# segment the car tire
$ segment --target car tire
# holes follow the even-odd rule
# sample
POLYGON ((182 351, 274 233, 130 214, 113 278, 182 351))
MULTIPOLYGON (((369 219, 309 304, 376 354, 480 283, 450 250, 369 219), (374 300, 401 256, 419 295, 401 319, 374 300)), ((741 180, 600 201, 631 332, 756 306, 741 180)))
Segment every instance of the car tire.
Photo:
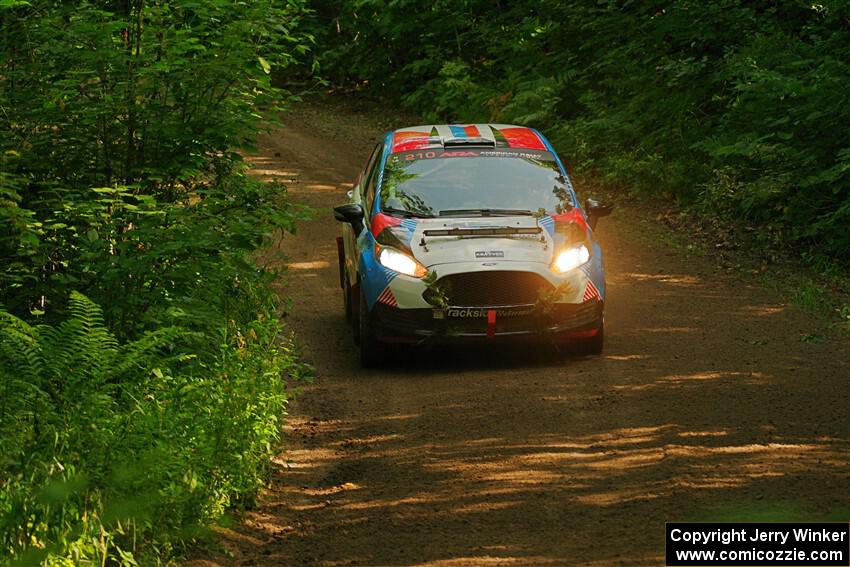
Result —
POLYGON ((360 294, 361 286, 359 280, 358 280, 357 284, 351 288, 351 293, 349 299, 352 310, 352 316, 349 322, 352 334, 353 341, 356 347, 360 345, 360 324, 359 320, 360 306, 360 294))
POLYGON ((597 326, 598 332, 592 337, 584 339, 580 339, 576 344, 576 353, 583 355, 598 355, 602 353, 604 345, 604 321, 600 321, 597 326))
POLYGON ((350 322, 353 316, 352 297, 352 289, 347 277, 346 276, 343 286, 343 296, 345 314, 346 320, 350 322))
POLYGON ((372 368, 377 367, 380 361, 377 341, 373 330, 371 317, 367 307, 364 295, 361 288, 359 295, 358 322, 360 359, 362 368, 372 368))

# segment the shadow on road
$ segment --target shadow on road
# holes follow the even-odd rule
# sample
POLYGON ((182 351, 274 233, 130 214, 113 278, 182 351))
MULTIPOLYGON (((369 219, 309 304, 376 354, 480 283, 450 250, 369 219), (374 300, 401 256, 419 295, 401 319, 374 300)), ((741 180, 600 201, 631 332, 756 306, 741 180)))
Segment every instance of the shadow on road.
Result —
POLYGON ((847 418, 850 351, 846 342, 805 343, 799 339, 819 323, 759 289, 715 271, 710 258, 690 257, 666 248, 634 220, 615 216, 601 228, 609 274, 605 354, 599 357, 559 357, 550 347, 395 349, 387 368, 362 372, 342 312, 333 239, 339 232, 328 211, 341 201, 370 145, 350 128, 338 140, 312 128, 322 111, 306 109, 280 134, 265 140, 261 175, 288 177, 293 198, 314 206, 322 216, 281 241, 268 261, 289 267, 283 292, 295 300, 287 318, 316 368, 316 380, 295 403, 288 427, 288 449, 277 459, 274 479, 258 510, 245 516, 242 526, 222 532, 222 541, 236 556, 215 560, 220 564, 267 565, 657 565, 663 562, 665 520, 846 520, 850 509, 848 491, 850 422, 847 418), (333 153, 333 167, 315 155, 333 153))

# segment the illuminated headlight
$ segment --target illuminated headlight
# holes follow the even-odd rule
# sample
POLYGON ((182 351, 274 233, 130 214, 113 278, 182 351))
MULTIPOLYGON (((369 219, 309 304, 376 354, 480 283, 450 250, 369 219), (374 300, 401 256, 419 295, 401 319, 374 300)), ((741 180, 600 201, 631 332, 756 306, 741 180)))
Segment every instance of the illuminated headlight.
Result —
POLYGON ((579 245, 565 250, 558 255, 553 263, 552 270, 558 273, 565 273, 578 267, 586 263, 590 257, 589 251, 583 243, 579 245))
POLYGON ((377 258, 380 264, 389 269, 409 276, 420 278, 426 276, 427 270, 423 265, 407 254, 391 248, 376 246, 377 258))

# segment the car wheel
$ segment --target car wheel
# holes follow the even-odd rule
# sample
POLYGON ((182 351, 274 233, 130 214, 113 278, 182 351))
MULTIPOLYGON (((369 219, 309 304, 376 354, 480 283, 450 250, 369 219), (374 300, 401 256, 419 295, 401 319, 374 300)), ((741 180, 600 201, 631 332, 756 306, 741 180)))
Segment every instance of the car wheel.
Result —
POLYGON ((360 343, 360 323, 359 319, 360 307, 360 294, 361 286, 359 281, 352 289, 349 298, 352 311, 352 316, 349 323, 352 333, 353 342, 358 347, 360 343))
POLYGON ((372 368, 378 365, 379 361, 378 343, 375 337, 371 319, 366 303, 364 295, 361 290, 359 294, 359 307, 358 311, 360 359, 362 368, 372 368))
POLYGON ((353 316, 352 299, 352 289, 349 282, 346 276, 343 286, 343 292, 344 308, 345 312, 346 320, 350 322, 353 316))

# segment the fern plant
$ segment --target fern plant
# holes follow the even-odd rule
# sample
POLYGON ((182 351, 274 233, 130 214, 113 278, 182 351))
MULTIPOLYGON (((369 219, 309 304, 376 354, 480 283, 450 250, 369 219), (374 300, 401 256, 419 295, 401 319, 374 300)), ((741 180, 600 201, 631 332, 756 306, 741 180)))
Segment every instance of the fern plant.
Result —
POLYGON ((269 457, 280 434, 287 401, 284 376, 300 379, 308 369, 298 361, 298 353, 281 336, 271 303, 268 310, 245 326, 230 320, 219 332, 215 356, 198 356, 191 351, 198 333, 170 327, 149 332, 136 341, 121 344, 106 327, 100 307, 79 293, 71 293, 68 319, 55 326, 32 326, 0 309, 0 565, 5 556, 50 564, 94 562, 126 565, 155 563, 173 554, 184 541, 192 539, 228 506, 250 504, 264 480, 269 457))
POLYGON ((70 318, 56 326, 33 326, 0 310, 0 453, 3 457, 0 468, 0 550, 12 554, 37 542, 47 554, 52 550, 57 553, 73 542, 68 538, 85 526, 92 530, 92 509, 102 501, 98 491, 111 473, 111 461, 126 429, 127 416, 140 409, 139 398, 151 386, 145 382, 163 375, 157 368, 169 362, 160 352, 179 336, 178 328, 166 328, 150 333, 137 341, 121 346, 105 327, 101 309, 82 294, 72 292, 69 304, 70 318))

